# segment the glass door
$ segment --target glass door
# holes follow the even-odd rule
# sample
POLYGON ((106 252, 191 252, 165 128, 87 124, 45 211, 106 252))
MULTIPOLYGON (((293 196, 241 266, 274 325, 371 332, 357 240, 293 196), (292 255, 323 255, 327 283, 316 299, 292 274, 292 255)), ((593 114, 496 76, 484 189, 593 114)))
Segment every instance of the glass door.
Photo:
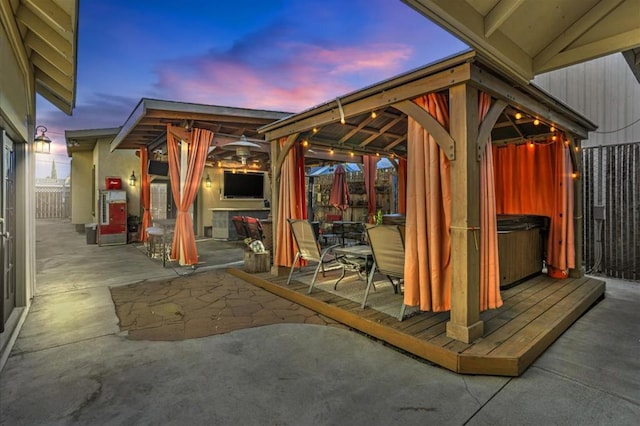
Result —
POLYGON ((1 281, 0 286, 2 298, 0 305, 0 332, 4 331, 4 326, 16 304, 16 273, 14 265, 16 260, 15 249, 15 234, 16 222, 15 209, 16 201, 15 168, 16 162, 13 141, 7 137, 5 132, 0 129, 0 164, 0 273, 1 281))

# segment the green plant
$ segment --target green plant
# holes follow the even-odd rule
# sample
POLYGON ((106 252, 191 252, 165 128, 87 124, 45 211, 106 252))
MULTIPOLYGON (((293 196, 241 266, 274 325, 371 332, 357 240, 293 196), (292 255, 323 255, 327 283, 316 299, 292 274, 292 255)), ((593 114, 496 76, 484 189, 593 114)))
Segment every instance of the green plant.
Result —
POLYGON ((382 215, 382 210, 378 210, 377 212, 373 217, 374 224, 379 225, 381 225, 383 222, 383 217, 382 219, 383 213, 382 215))

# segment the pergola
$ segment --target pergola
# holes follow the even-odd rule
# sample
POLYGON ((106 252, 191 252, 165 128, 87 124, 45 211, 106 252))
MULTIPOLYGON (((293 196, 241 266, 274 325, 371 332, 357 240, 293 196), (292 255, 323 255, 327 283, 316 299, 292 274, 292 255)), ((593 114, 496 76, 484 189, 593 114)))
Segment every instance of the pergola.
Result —
MULTIPOLYGON (((474 234, 465 231, 479 223, 480 213, 480 157, 490 136, 494 146, 549 138, 556 132, 561 131, 570 145, 574 170, 580 170, 579 157, 574 154, 580 149, 580 143, 596 126, 588 120, 533 85, 529 85, 505 73, 480 54, 469 51, 346 95, 260 128, 271 144, 273 182, 272 201, 274 228, 285 226, 285 218, 278 211, 279 183, 282 166, 294 145, 306 139, 315 152, 335 152, 407 157, 408 116, 419 123, 436 141, 441 151, 450 160, 451 192, 451 254, 452 276, 450 320, 447 326, 447 336, 465 342, 471 342, 483 335, 483 324, 480 319, 479 296, 480 253, 474 246, 474 234), (449 130, 440 124, 437 119, 412 100, 429 93, 444 94, 449 100, 449 130), (481 122, 478 113, 478 100, 481 91, 491 96, 491 107, 481 122)), ((576 265, 581 265, 582 240, 581 185, 579 179, 574 181, 575 207, 574 213, 576 265)), ((578 268, 571 271, 571 276, 580 276, 583 272, 578 268)))

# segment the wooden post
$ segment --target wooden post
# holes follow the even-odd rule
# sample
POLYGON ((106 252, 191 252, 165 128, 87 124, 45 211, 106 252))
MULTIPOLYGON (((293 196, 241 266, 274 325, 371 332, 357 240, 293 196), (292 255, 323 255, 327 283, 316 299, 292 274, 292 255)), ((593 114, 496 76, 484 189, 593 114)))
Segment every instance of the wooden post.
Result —
POLYGON ((446 325, 447 336, 466 343, 470 343, 483 335, 483 323, 480 319, 479 295, 480 265, 480 256, 479 247, 480 233, 470 228, 478 229, 480 222, 480 183, 479 164, 476 153, 476 143, 478 135, 478 91, 471 86, 464 84, 450 88, 450 134, 456 142, 454 160, 450 162, 451 184, 451 253, 452 279, 450 320, 446 325))
POLYGON ((575 155, 575 171, 578 173, 577 178, 573 179, 574 191, 574 237, 575 259, 575 268, 569 270, 569 276, 573 278, 580 278, 584 276, 584 271, 582 266, 583 262, 583 232, 584 220, 583 197, 583 170, 580 149, 580 139, 574 139, 574 144, 569 145, 571 150, 574 146, 579 148, 575 155))
MULTIPOLYGON (((279 141, 276 139, 270 141, 271 176, 272 195, 271 204, 271 214, 272 224, 271 228, 273 245, 272 250, 273 257, 277 251, 277 241, 278 217, 279 195, 279 183, 280 175, 277 163, 275 160, 279 157, 280 151, 279 141)), ((273 263, 271 271, 272 275, 278 275, 278 267, 273 263)))

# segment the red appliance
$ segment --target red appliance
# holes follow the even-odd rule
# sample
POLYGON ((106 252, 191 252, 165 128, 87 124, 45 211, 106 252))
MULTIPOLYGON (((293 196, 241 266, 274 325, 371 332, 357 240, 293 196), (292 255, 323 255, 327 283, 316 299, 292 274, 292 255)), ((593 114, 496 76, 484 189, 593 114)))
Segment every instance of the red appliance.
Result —
POLYGON ((98 235, 98 242, 99 246, 108 245, 127 244, 127 214, 126 191, 118 190, 107 190, 99 192, 99 212, 98 235))
POLYGON ((107 190, 121 190, 122 188, 122 183, 121 178, 117 177, 107 177, 105 180, 105 186, 107 190))

